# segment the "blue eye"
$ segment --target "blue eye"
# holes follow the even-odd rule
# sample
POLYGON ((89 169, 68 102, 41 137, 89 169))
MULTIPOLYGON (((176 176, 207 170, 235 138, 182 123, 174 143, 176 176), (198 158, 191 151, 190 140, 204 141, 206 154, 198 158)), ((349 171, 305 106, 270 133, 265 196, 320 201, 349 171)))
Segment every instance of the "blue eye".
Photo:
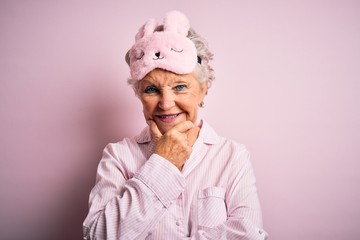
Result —
POLYGON ((148 94, 157 93, 158 91, 159 90, 154 87, 148 87, 143 91, 148 94))
POLYGON ((179 85, 174 88, 174 89, 179 92, 183 91, 187 89, 187 86, 185 85, 179 85))

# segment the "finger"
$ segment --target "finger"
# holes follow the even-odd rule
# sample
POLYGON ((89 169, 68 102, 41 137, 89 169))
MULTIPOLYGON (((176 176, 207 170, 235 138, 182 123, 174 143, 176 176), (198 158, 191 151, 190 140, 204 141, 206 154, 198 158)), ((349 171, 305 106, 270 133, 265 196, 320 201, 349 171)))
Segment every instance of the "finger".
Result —
POLYGON ((193 128, 194 127, 196 126, 190 121, 186 121, 184 122, 183 122, 177 125, 172 129, 175 130, 179 132, 184 133, 193 128))
POLYGON ((148 120, 147 122, 150 128, 151 134, 154 139, 159 139, 163 136, 158 128, 156 124, 153 120, 148 120))

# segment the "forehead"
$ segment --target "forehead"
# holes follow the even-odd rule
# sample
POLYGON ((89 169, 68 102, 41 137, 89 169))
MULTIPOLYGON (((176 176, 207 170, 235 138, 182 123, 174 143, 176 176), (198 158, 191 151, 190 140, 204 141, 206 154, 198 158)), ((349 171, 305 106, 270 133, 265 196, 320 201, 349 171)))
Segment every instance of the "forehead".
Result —
POLYGON ((171 85, 175 83, 181 82, 192 83, 198 83, 198 82, 193 74, 185 74, 181 75, 173 73, 172 72, 160 69, 154 69, 154 70, 150 72, 140 81, 140 85, 149 84, 153 84, 162 86, 171 85))

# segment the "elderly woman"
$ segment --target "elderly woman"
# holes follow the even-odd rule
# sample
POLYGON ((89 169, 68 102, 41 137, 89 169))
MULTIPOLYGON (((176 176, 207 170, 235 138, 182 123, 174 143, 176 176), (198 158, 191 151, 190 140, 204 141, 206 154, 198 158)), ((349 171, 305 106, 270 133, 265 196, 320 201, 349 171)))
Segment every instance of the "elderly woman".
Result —
POLYGON ((138 135, 107 146, 98 167, 96 184, 90 194, 89 212, 84 222, 84 239, 253 239, 266 239, 267 234, 262 228, 261 212, 255 184, 255 179, 249 158, 249 153, 243 145, 219 136, 205 121, 198 119, 198 109, 204 106, 204 99, 213 79, 213 71, 209 64, 212 57, 205 40, 192 30, 185 15, 177 11, 167 13, 163 25, 158 25, 155 20, 149 20, 140 29, 135 38, 135 43, 126 56, 126 60, 130 67, 131 77, 129 81, 143 106, 144 117, 148 126, 138 135))

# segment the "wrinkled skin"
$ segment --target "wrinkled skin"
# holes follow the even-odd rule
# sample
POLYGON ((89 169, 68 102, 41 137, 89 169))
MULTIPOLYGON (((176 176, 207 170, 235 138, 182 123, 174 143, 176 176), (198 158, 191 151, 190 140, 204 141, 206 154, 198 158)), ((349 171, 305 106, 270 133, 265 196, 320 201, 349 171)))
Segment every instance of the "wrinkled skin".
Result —
POLYGON ((180 75, 160 69, 155 69, 149 73, 141 80, 138 91, 138 95, 143 105, 143 112, 146 120, 150 127, 152 136, 155 141, 154 153, 158 154, 173 163, 180 171, 192 152, 192 147, 197 138, 200 128, 195 125, 197 118, 198 109, 206 94, 207 89, 206 84, 201 85, 193 74, 188 74, 180 75))

